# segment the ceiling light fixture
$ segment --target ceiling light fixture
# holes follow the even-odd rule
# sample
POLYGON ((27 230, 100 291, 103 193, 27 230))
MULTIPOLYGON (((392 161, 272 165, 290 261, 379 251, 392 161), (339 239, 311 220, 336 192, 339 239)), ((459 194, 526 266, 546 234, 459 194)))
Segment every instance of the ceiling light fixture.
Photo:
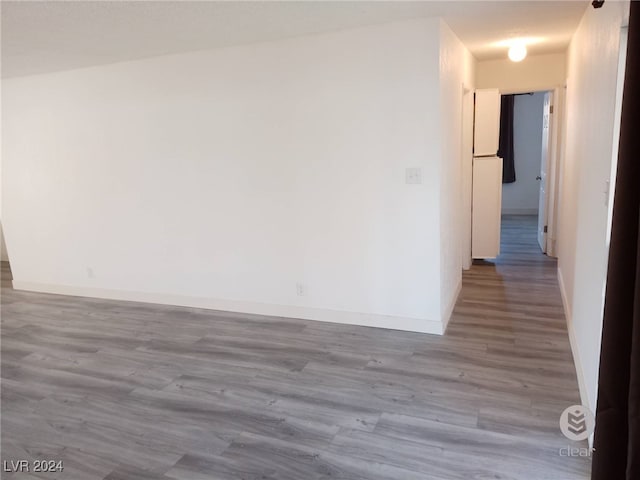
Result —
POLYGON ((518 41, 513 43, 510 47, 508 51, 508 56, 511 61, 516 62, 520 62, 526 57, 527 53, 527 49, 525 43, 521 41, 518 41))

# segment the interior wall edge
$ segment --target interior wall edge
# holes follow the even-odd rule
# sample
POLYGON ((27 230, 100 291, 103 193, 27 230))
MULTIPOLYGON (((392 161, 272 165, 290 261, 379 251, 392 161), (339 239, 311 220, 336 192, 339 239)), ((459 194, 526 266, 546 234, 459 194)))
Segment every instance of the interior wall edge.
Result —
POLYGON ((442 334, 446 332, 447 327, 453 314, 453 312, 459 298, 462 288, 462 277, 460 279, 455 290, 455 294, 453 295, 452 300, 446 310, 441 322, 442 334))

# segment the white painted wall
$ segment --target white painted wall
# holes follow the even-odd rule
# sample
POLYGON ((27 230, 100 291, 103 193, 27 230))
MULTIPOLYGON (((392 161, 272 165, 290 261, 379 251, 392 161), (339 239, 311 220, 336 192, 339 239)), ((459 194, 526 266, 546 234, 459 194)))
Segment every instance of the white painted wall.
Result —
POLYGON ((606 2, 601 9, 588 8, 570 45, 568 68, 566 150, 561 170, 562 186, 560 193, 558 254, 559 260, 558 271, 583 401, 595 410, 596 404, 604 290, 608 255, 607 222, 608 211, 604 193, 606 181, 610 179, 612 153, 615 141, 613 133, 616 115, 615 111, 620 29, 627 22, 629 2, 606 2))
MULTIPOLYGON (((1 219, 0 222, 0 261, 8 261, 8 253, 6 247, 6 243, 4 238, 4 234, 1 219)), ((1 217, 2 205, 2 198, 1 177, 2 179, 1 172, 1 156, 0 159, 0 215, 1 217)), ((0 102, 0 111, 1 109, 1 100, 0 102)), ((1 130, 1 121, 0 123, 0 132, 1 130)), ((1 134, 0 138, 1 139, 1 134)), ((0 142, 1 145, 1 140, 0 142)))
MULTIPOLYGON (((6 247, 6 243, 4 238, 4 234, 2 226, 1 216, 2 208, 2 180, 1 182, 2 174, 2 165, 1 152, 0 155, 0 261, 8 261, 8 253, 6 247)), ((1 117, 0 120, 0 146, 2 143, 2 127, 1 117)), ((0 94, 0 111, 2 110, 1 93, 0 94)))
POLYGON ((542 122, 544 102, 544 92, 537 92, 532 95, 516 95, 514 103, 514 159, 516 174, 516 182, 502 185, 502 214, 514 214, 537 215, 538 211, 540 182, 535 178, 540 175, 541 165, 542 143, 542 122))
POLYGON ((505 53, 505 58, 478 62, 476 70, 476 87, 480 89, 485 88, 499 88, 502 94, 510 93, 547 90, 556 86, 564 85, 566 78, 566 54, 562 53, 554 54, 528 56, 522 62, 514 63, 507 58, 505 53))
POLYGON ((473 70, 475 60, 445 22, 440 23, 440 78, 441 150, 442 160, 440 198, 440 242, 441 246, 440 265, 441 297, 441 316, 446 325, 449 319, 461 287, 463 235, 466 224, 466 217, 463 213, 463 188, 464 154, 462 150, 470 147, 461 145, 463 126, 463 98, 465 86, 472 86, 473 70))
POLYGON ((421 19, 259 44, 169 56, 58 73, 11 79, 3 82, 4 225, 17 288, 198 306, 440 333, 443 329, 442 282, 438 260, 441 253, 441 153, 450 146, 441 141, 439 43, 445 29, 438 19, 421 19), (405 185, 405 168, 422 168, 422 185, 405 185), (302 284, 304 296, 297 295, 297 283, 302 284))

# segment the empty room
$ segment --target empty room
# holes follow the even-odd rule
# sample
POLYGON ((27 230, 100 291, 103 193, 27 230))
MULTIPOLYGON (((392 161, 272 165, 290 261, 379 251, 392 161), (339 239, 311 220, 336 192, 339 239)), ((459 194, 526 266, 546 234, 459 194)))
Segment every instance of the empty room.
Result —
POLYGON ((0 475, 2 479, 157 480, 384 480, 638 480, 640 476, 640 195, 640 138, 640 5, 632 1, 1 1, 1 160, 0 475))

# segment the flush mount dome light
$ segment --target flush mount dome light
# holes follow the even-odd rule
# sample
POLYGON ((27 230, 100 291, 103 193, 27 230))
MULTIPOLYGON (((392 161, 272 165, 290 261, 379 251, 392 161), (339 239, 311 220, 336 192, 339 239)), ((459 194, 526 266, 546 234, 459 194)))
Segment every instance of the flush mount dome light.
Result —
POLYGON ((514 42, 510 47, 508 51, 508 56, 511 61, 516 62, 520 62, 525 58, 527 54, 527 50, 526 46, 524 42, 514 42))

